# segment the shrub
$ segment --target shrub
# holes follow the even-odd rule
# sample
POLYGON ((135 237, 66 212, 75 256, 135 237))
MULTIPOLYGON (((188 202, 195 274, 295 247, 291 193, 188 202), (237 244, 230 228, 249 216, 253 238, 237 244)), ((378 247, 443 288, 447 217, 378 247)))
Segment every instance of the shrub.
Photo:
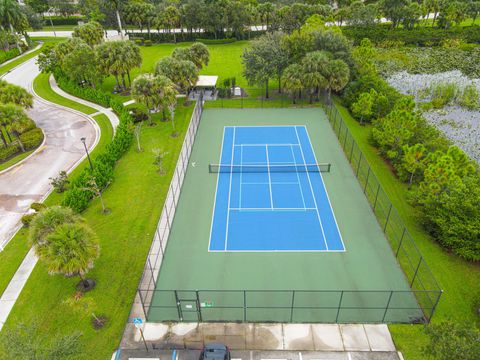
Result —
POLYGON ((460 96, 458 101, 461 106, 472 110, 480 108, 480 104, 479 93, 475 84, 471 84, 467 86, 466 86, 460 96))
POLYGON ((21 151, 19 146, 15 143, 13 143, 8 146, 9 147, 4 148, 0 148, 0 162, 4 162, 18 154, 21 151))
POLYGON ((54 26, 73 25, 78 25, 79 20, 80 21, 86 21, 86 18, 78 16, 63 17, 59 16, 53 16, 49 17, 45 17, 44 22, 45 26, 50 26, 52 23, 54 26))
POLYGON ((124 107, 121 101, 112 98, 109 94, 97 89, 81 87, 70 81, 60 74, 56 74, 57 82, 62 89, 74 95, 99 104, 105 107, 111 107, 115 113, 119 116, 120 122, 116 130, 113 140, 107 145, 105 150, 96 157, 93 161, 93 171, 88 167, 72 181, 70 188, 66 193, 62 205, 67 206, 78 212, 85 210, 94 195, 91 191, 86 190, 88 187, 88 182, 93 177, 97 185, 102 189, 106 187, 113 179, 113 170, 116 163, 128 149, 133 139, 132 129, 133 117, 129 114, 129 110, 124 107))
POLYGON ((46 208, 47 206, 45 204, 37 202, 35 202, 30 205, 30 208, 38 212, 38 211, 42 211, 41 210, 46 208))
POLYGON ((202 43, 206 45, 221 44, 227 44, 236 42, 238 40, 235 38, 217 39, 203 39, 199 38, 201 39, 195 39, 196 42, 198 42, 202 43))
POLYGON ((143 121, 148 120, 148 114, 147 110, 144 109, 139 107, 133 107, 135 108, 131 108, 131 115, 133 118, 133 122, 136 123, 143 121))
POLYGON ((140 46, 143 45, 143 39, 136 39, 135 42, 135 44, 140 46))
POLYGON ((0 64, 13 58, 19 55, 19 52, 17 48, 12 48, 12 49, 5 51, 0 51, 0 64))
POLYGON ((144 45, 147 46, 152 46, 152 41, 149 39, 148 39, 144 41, 144 45))
POLYGON ((27 214, 22 216, 21 221, 24 227, 29 227, 31 222, 32 222, 33 218, 35 217, 36 213, 30 213, 32 214, 27 214))
POLYGON ((39 146, 42 142, 44 138, 44 134, 40 128, 34 128, 20 135, 20 138, 24 145, 26 150, 30 150, 35 148, 39 146))

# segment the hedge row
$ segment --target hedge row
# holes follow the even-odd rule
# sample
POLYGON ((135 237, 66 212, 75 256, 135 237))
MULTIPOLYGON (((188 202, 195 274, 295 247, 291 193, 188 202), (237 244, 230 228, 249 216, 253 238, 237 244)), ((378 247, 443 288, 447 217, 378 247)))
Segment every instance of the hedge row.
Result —
MULTIPOLYGON (((28 151, 36 148, 42 143, 44 136, 43 132, 38 128, 34 128, 20 135, 20 138, 24 146, 26 151, 28 151)), ((0 164, 22 153, 21 148, 18 142, 12 142, 8 147, 4 148, 4 147, 0 148, 0 164)))
POLYGON ((85 21, 87 20, 83 17, 75 16, 69 17, 54 16, 50 17, 45 17, 44 20, 44 24, 45 26, 49 26, 53 24, 55 26, 74 25, 78 25, 79 20, 80 21, 85 21))
POLYGON ((223 44, 227 44, 232 43, 237 41, 237 39, 235 38, 217 39, 208 39, 198 38, 194 41, 202 43, 206 45, 223 44))
POLYGON ((480 43, 480 26, 460 27, 455 27, 447 29, 442 29, 431 27, 420 27, 409 30, 405 29, 393 29, 387 25, 377 25, 369 27, 357 27, 347 26, 342 29, 343 34, 353 41, 355 45, 359 44, 363 38, 368 38, 376 45, 387 42, 401 42, 407 45, 428 46, 433 46, 438 45, 443 41, 447 39, 459 39, 469 43, 480 43))
MULTIPOLYGON (((150 40, 155 43, 162 43, 183 42, 191 42, 198 41, 203 42, 206 44, 220 44, 232 42, 238 39, 227 36, 228 34, 217 35, 217 37, 212 33, 193 33, 187 32, 181 33, 177 33, 175 37, 173 33, 162 33, 152 32, 149 34, 145 32, 134 32, 131 31, 127 32, 131 40, 139 39, 150 40), (198 38, 200 34, 201 38, 198 38), (209 41, 208 43, 204 41, 209 41)), ((246 34, 248 39, 257 37, 265 33, 265 31, 253 31, 246 34)), ((242 40, 239 37, 238 40, 242 40)))
POLYGON ((76 83, 72 82, 62 75, 57 74, 56 79, 60 87, 65 91, 80 98, 97 103, 105 107, 111 107, 119 117, 120 122, 117 128, 112 142, 107 145, 105 150, 94 159, 93 164, 93 171, 88 167, 76 178, 71 183, 70 189, 66 192, 62 205, 70 207, 79 213, 85 210, 94 196, 92 192, 84 189, 89 187, 88 181, 93 177, 97 185, 101 189, 105 189, 113 180, 113 171, 116 163, 130 147, 133 138, 131 127, 133 120, 127 109, 123 106, 122 102, 116 100, 109 94, 102 91, 91 88, 80 87, 76 83))
POLYGON ((9 60, 19 55, 20 54, 17 48, 13 48, 7 51, 0 51, 0 64, 4 63, 4 62, 9 60))

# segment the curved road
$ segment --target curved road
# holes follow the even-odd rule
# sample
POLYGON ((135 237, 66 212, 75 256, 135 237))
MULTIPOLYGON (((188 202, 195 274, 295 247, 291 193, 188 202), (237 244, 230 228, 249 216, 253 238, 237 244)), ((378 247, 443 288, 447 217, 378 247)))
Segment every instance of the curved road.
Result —
POLYGON ((97 144, 99 136, 99 130, 97 125, 88 117, 78 112, 64 108, 46 101, 35 95, 32 89, 33 81, 39 72, 35 57, 6 74, 2 78, 7 81, 24 87, 34 94, 34 104, 32 109, 28 111, 29 115, 43 131, 45 135, 45 141, 40 150, 21 164, 5 172, 0 174, 0 251, 21 226, 20 220, 23 214, 27 212, 32 202, 40 201, 46 197, 51 190, 49 177, 56 177, 61 170, 69 171, 81 160, 86 156, 80 138, 85 136, 90 150, 97 144))

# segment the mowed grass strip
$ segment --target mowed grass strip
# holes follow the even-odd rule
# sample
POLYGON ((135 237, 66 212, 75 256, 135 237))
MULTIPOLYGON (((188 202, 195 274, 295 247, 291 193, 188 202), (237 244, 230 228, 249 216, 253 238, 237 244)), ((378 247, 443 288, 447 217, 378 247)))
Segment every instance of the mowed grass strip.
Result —
MULTIPOLYGON (((451 254, 439 246, 425 231, 420 225, 418 209, 411 206, 408 202, 408 186, 397 179, 390 169, 389 165, 382 159, 377 150, 369 142, 370 126, 360 126, 358 122, 351 117, 347 109, 336 103, 337 107, 342 115, 351 132, 393 204, 397 209, 418 246, 425 260, 429 266, 444 292, 442 296, 438 307, 433 317, 433 324, 449 319, 456 321, 466 321, 472 323, 478 320, 478 316, 474 311, 474 304, 480 295, 480 266, 463 260, 457 256, 451 254)), ((389 325, 393 338, 398 349, 403 352, 405 359, 411 360, 416 359, 425 359, 420 349, 429 341, 422 325, 389 325)))
POLYGON ((53 103, 67 107, 81 112, 87 114, 92 114, 97 112, 97 110, 69 99, 63 97, 55 92, 50 86, 49 81, 50 74, 41 73, 35 79, 33 85, 34 90, 36 94, 40 97, 53 103))
POLYGON ((106 206, 112 210, 109 215, 102 215, 100 201, 96 199, 82 215, 97 234, 100 242, 101 254, 88 276, 97 279, 97 288, 84 296, 92 299, 95 305, 92 311, 97 315, 104 315, 108 317, 108 322, 102 330, 96 332, 91 325, 91 313, 74 312, 64 301, 74 296, 76 279, 49 275, 41 262, 36 266, 5 325, 6 330, 21 322, 28 323, 37 320, 40 325, 40 330, 53 336, 57 334, 68 334, 80 329, 83 333, 80 359, 109 359, 118 344, 129 313, 152 239, 193 109, 193 104, 187 107, 181 106, 181 99, 175 113, 176 127, 181 136, 174 138, 170 136, 172 129, 171 124, 158 121, 156 126, 143 125, 141 136, 142 152, 137 152, 135 143, 117 164, 115 171, 115 179, 103 195, 106 206), (153 164, 154 158, 153 149, 157 148, 166 152, 163 165, 167 173, 163 176, 159 175, 157 167, 153 164))

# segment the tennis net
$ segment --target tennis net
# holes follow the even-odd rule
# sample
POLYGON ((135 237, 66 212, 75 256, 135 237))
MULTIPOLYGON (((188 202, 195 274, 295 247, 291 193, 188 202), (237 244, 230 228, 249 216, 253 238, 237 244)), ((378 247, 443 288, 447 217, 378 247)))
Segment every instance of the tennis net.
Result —
POLYGON ((331 163, 319 163, 315 164, 269 164, 271 165, 253 164, 234 165, 228 164, 209 164, 209 172, 212 173, 268 173, 266 172, 275 173, 306 172, 330 172, 331 167, 331 163))

